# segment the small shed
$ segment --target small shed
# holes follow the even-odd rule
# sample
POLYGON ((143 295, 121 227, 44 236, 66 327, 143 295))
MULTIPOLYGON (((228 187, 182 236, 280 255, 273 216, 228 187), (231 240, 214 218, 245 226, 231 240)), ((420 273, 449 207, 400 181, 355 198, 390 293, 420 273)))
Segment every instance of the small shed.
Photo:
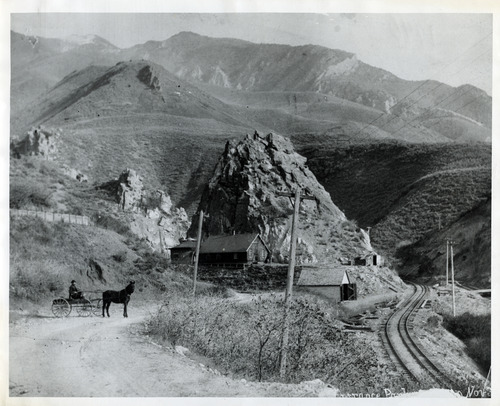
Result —
POLYGON ((183 241, 177 246, 170 248, 171 256, 171 261, 176 264, 192 264, 194 259, 194 255, 196 248, 196 240, 187 240, 183 241))
POLYGON ((211 236, 201 243, 199 262, 203 264, 241 264, 257 262, 269 262, 271 256, 271 252, 259 234, 238 234, 222 236, 211 236))
POLYGON ((303 268, 298 281, 297 286, 301 289, 317 294, 335 302, 357 299, 357 287, 353 280, 350 277, 346 269, 340 268, 303 268))
POLYGON ((370 254, 363 256, 361 256, 354 258, 354 265, 367 266, 383 266, 384 262, 383 257, 375 253, 370 253, 370 254))

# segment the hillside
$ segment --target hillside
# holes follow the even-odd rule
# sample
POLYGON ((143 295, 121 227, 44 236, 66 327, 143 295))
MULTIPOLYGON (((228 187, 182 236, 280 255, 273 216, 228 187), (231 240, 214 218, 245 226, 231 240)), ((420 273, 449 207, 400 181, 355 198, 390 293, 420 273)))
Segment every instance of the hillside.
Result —
MULTIPOLYGON (((328 94, 314 92, 272 91, 254 91, 235 90, 196 82, 197 86, 228 104, 244 107, 248 116, 275 131, 293 136, 326 137, 343 142, 365 142, 369 140, 391 139, 412 142, 451 142, 446 134, 454 128, 454 121, 442 132, 438 131, 426 122, 428 113, 422 117, 422 122, 418 121, 411 125, 406 125, 405 118, 392 114, 383 114, 378 109, 328 94), (397 131, 402 127, 405 131, 397 131)), ((472 138, 476 137, 483 141, 489 139, 490 132, 483 133, 473 125, 469 133, 472 138)))
MULTIPOLYGON (((388 72, 359 61, 355 55, 339 50, 335 50, 313 45, 293 46, 274 44, 258 44, 232 39, 219 39, 202 36, 188 32, 182 32, 164 41, 153 41, 124 50, 126 57, 150 59, 162 65, 179 76, 194 83, 202 83, 238 91, 265 92, 271 90, 281 92, 313 92, 323 95, 330 95, 387 113, 391 120, 399 118, 416 121, 414 125, 418 127, 420 116, 430 110, 437 108, 462 114, 477 122, 478 127, 491 128, 491 99, 487 94, 472 86, 464 86, 456 88, 434 81, 411 82, 400 79, 388 72)), ((444 136, 449 137, 453 132, 445 132, 444 136)), ((478 134, 475 139, 485 141, 478 134)), ((330 114, 334 115, 336 110, 330 110, 330 114)))
MULTIPOLYGON (((395 143, 377 144, 329 147, 325 145, 305 147, 299 150, 308 160, 309 166, 332 196, 333 201, 343 210, 349 218, 356 219, 361 227, 371 227, 370 236, 374 247, 399 264, 403 273, 413 270, 405 255, 401 256, 399 251, 400 247, 412 247, 415 243, 424 244, 423 252, 431 247, 431 239, 443 239, 442 230, 460 229, 464 216, 483 206, 491 198, 491 148, 483 144, 433 144, 422 145, 395 143)), ((487 236, 491 215, 482 208, 483 218, 476 224, 481 232, 469 234, 464 231, 462 249, 466 251, 473 251, 481 239, 486 242, 481 243, 482 255, 490 250, 487 236)), ((468 261, 476 261, 474 267, 467 266, 461 274, 469 280, 475 274, 490 275, 490 267, 486 261, 478 261, 479 256, 468 256, 468 261)), ((439 261, 431 266, 438 270, 439 261)), ((415 262, 419 261, 416 255, 412 254, 415 262)))
MULTIPOLYGON (((245 41, 226 38, 212 38, 188 32, 181 32, 164 41, 153 41, 125 50, 125 55, 156 61, 181 77, 236 90, 265 91, 272 89, 276 91, 295 91, 300 92, 311 91, 324 94, 330 94, 384 111, 391 107, 391 103, 406 96, 411 88, 419 86, 418 90, 407 99, 409 105, 416 101, 418 107, 427 107, 449 96, 455 90, 449 86, 431 81, 414 83, 402 80, 388 72, 359 61, 355 55, 341 50, 336 50, 314 45, 292 46, 276 44, 256 44, 245 41)), ((491 111, 488 121, 486 114, 481 121, 491 126, 491 111)), ((473 91, 470 86, 465 92, 473 91)))
MULTIPOLYGON (((472 209, 462 215, 454 222, 440 230, 425 235, 414 244, 401 247, 396 254, 405 278, 412 279, 419 279, 433 282, 445 279, 446 261, 446 239, 452 239, 456 244, 454 248, 454 266, 456 279, 468 285, 481 288, 491 288, 491 199, 480 203, 472 209)), ((451 279, 451 267, 449 270, 451 279)))
POLYGON ((119 49, 102 38, 94 36, 82 42, 76 38, 68 40, 28 36, 11 31, 11 113, 16 114, 20 113, 25 105, 31 102, 48 90, 64 77, 72 72, 85 68, 91 65, 112 65, 119 61, 119 49))
POLYGON ((217 151, 232 134, 249 132, 255 126, 236 110, 183 81, 157 65, 143 61, 139 62, 120 63, 110 68, 92 66, 69 75, 23 110, 23 114, 13 115, 12 119, 13 137, 21 138, 31 126, 43 125, 47 128, 58 128, 61 135, 56 141, 58 152, 53 158, 60 164, 73 168, 86 175, 91 182, 104 182, 110 177, 118 175, 124 168, 124 162, 130 168, 139 168, 147 186, 166 188, 176 203, 181 202, 186 207, 194 202, 189 197, 202 185, 198 183, 199 172, 211 171, 216 161, 217 151))
POLYGON ((70 280, 75 279, 79 287, 87 291, 101 292, 112 287, 124 284, 131 279, 135 279, 141 289, 148 289, 151 295, 163 291, 169 286, 188 285, 188 278, 180 274, 166 270, 167 264, 165 256, 153 252, 145 241, 132 234, 129 226, 130 214, 120 213, 116 210, 117 205, 107 199, 106 195, 60 173, 57 168, 36 158, 32 158, 24 162, 16 160, 11 188, 11 206, 24 208, 84 214, 90 217, 92 225, 68 224, 61 222, 48 222, 32 216, 10 216, 10 261, 9 278, 11 310, 17 308, 17 303, 24 308, 34 304, 46 309, 52 298, 60 296, 66 297, 70 280), (28 182, 26 176, 22 177, 22 170, 28 170, 33 179, 28 182))
POLYGON ((246 114, 245 108, 252 107, 260 111, 250 113, 250 117, 267 129, 285 133, 284 126, 268 117, 284 112, 296 116, 297 126, 292 123, 286 127, 287 133, 323 134, 324 129, 318 129, 312 120, 333 122, 330 128, 340 126, 346 137, 368 139, 392 138, 414 142, 452 141, 456 139, 491 142, 491 97, 479 89, 467 85, 455 88, 433 81, 410 82, 400 79, 388 72, 365 64, 354 55, 340 50, 334 50, 314 45, 292 46, 276 44, 256 44, 235 39, 211 38, 183 31, 164 41, 151 41, 126 49, 118 49, 101 38, 93 37, 70 41, 28 37, 15 33, 11 34, 12 60, 12 111, 16 114, 23 111, 23 106, 32 101, 73 71, 97 64, 111 66, 121 61, 146 60, 157 63, 176 75, 231 104, 241 106, 240 114, 246 114), (436 125, 435 117, 446 116, 446 125, 436 125), (271 92, 275 100, 269 105, 271 92))

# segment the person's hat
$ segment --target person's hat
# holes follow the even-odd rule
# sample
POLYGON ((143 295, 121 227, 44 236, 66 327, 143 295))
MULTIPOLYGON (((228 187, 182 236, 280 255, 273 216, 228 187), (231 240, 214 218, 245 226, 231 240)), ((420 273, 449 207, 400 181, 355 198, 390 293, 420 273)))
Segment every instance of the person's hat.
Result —
POLYGON ((71 282, 72 284, 76 282, 77 281, 73 280, 71 282))

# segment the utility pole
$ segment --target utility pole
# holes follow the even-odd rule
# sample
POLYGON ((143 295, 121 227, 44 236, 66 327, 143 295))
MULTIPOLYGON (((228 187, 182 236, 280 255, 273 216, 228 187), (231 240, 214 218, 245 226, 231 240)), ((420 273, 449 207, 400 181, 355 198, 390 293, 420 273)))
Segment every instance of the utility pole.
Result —
POLYGON ((455 297, 455 284, 454 271, 453 252, 453 245, 456 244, 452 241, 449 242, 450 246, 451 268, 452 289, 452 304, 453 314, 454 318, 456 316, 455 297))
POLYGON ((449 276, 449 241, 447 238, 446 242, 447 246, 446 244, 446 286, 448 286, 449 276))
POLYGON ((301 199, 316 200, 316 198, 311 196, 301 195, 301 190, 298 186, 294 194, 290 193, 280 192, 277 193, 278 196, 294 197, 294 211, 292 221, 291 240, 290 245, 289 264, 288 268, 286 289, 285 296, 285 310, 282 341, 281 346, 280 369, 280 377, 284 378, 286 373, 287 353, 288 348, 289 326, 289 312, 292 295, 295 268, 296 246, 298 222, 300 203, 301 199))
POLYGON ((199 222, 197 239, 195 255, 194 273, 193 276, 193 296, 195 296, 196 292, 196 286, 197 276, 199 257, 200 248, 201 244, 202 230, 203 220, 205 216, 203 210, 200 210, 199 215, 199 222))

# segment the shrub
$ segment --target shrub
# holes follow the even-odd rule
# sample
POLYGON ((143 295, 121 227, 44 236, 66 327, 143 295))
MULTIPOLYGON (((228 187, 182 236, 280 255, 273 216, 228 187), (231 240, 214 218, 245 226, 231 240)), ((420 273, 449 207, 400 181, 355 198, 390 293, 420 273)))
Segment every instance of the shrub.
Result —
POLYGON ((134 264, 137 269, 142 272, 149 271, 163 272, 169 267, 170 261, 165 255, 151 250, 145 250, 141 252, 141 257, 134 261, 134 264))
POLYGON ((127 251, 123 250, 125 251, 121 251, 111 256, 117 262, 122 263, 126 261, 127 257, 127 251))
POLYGON ((207 284, 205 285, 198 282, 197 285, 197 292, 205 296, 214 297, 225 298, 229 298, 234 296, 234 291, 224 286, 220 285, 207 284))
POLYGON ((426 324, 430 327, 434 329, 439 327, 440 325, 440 320, 439 316, 435 315, 433 315, 427 318, 426 324))
POLYGON ((466 344, 469 355, 487 372, 491 364, 491 314, 475 315, 467 312, 455 317, 448 315, 444 315, 444 323, 445 328, 466 344))
POLYGON ((10 191, 9 202, 10 208, 20 209, 31 206, 40 207, 51 207, 50 200, 51 192, 47 192, 47 189, 42 185, 25 181, 22 182, 18 181, 10 183, 10 191))
POLYGON ((66 280, 64 274, 64 270, 57 262, 52 260, 32 261, 26 260, 16 256, 10 260, 11 269, 10 276, 11 293, 18 298, 28 299, 36 303, 43 299, 46 295, 56 295, 57 292, 63 292, 64 288, 63 284, 66 280))
POLYGON ((109 215, 102 213, 95 213, 92 218, 95 225, 99 227, 112 230, 119 234, 123 235, 127 235, 131 231, 129 225, 125 222, 124 222, 119 219, 109 215))
POLYGON ((445 327, 456 336, 461 339, 467 339, 477 337, 491 337, 491 314, 475 315, 467 312, 455 317, 447 315, 444 315, 445 327))
MULTIPOLYGON (((198 296, 194 298, 189 296, 180 298, 174 297, 164 304, 148 322, 146 328, 147 333, 168 341, 173 345, 182 344, 201 354, 217 361, 217 368, 254 380, 280 380, 280 346, 282 341, 284 308, 282 301, 274 297, 266 298, 257 298, 248 303, 240 303, 213 297, 198 296)), ((345 393, 365 393, 376 392, 384 396, 384 388, 414 388, 405 378, 391 372, 386 365, 380 363, 376 354, 366 338, 343 334, 325 309, 325 305, 298 298, 291 303, 289 318, 289 341, 285 382, 296 382, 314 379, 321 379, 338 387, 345 393), (341 359, 347 361, 339 363, 341 359)))

